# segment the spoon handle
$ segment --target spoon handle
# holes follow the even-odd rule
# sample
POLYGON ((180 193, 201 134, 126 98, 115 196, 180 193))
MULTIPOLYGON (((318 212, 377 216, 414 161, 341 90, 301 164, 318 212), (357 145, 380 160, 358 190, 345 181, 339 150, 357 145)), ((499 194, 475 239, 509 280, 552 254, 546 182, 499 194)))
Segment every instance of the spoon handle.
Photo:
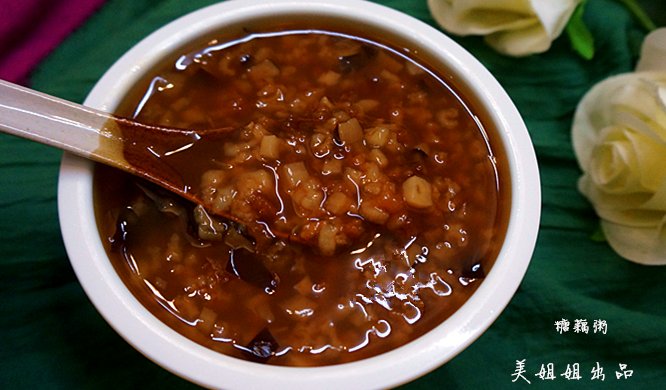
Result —
POLYGON ((115 119, 112 115, 11 83, 0 79, 0 131, 61 149, 86 158, 127 170, 129 165, 122 154, 122 140, 112 128, 116 125, 115 119))

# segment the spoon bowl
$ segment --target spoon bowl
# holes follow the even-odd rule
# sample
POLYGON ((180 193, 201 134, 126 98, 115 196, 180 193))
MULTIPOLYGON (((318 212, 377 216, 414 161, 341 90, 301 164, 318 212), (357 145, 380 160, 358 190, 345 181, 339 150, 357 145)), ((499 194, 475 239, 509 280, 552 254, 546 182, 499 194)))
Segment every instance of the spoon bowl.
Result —
MULTIPOLYGON (((236 129, 230 127, 207 129, 184 129, 146 124, 74 103, 5 81, 0 79, 0 131, 55 147, 85 158, 116 168, 147 180, 198 205, 206 205, 197 189, 198 183, 187 179, 179 165, 172 157, 191 148, 196 144, 223 137, 236 129)), ((212 214, 243 225, 252 224, 229 212, 214 210, 212 214)), ((279 238, 299 241, 298 236, 272 228, 273 233, 279 238)))

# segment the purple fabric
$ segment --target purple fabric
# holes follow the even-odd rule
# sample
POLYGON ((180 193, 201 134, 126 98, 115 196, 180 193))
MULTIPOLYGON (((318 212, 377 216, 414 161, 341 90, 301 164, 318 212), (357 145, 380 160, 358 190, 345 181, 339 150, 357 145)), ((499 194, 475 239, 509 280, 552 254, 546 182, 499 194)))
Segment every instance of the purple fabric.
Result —
POLYGON ((25 84, 31 70, 90 15, 103 4, 104 0, 2 0, 0 6, 0 79, 25 84))

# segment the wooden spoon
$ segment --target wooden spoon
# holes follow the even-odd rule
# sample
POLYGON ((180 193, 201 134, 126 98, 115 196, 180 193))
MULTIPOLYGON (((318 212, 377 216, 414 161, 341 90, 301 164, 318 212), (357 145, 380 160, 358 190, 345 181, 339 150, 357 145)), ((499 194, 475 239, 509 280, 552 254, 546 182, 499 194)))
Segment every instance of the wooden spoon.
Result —
MULTIPOLYGON (((163 153, 174 153, 189 147, 202 140, 205 132, 206 138, 223 136, 234 128, 207 129, 202 131, 146 125, 135 121, 110 114, 0 80, 0 131, 49 145, 88 159, 114 167, 148 180, 196 204, 206 206, 198 194, 193 191, 193 183, 185 183, 182 176, 175 167, 166 163, 162 157, 163 153), (131 134, 131 138, 124 138, 122 134, 131 134), (127 156, 131 156, 132 163, 128 162, 127 156), (152 147, 159 144, 159 148, 152 147)), ((247 226, 254 221, 243 221, 231 214, 218 212, 214 214, 247 226)), ((279 238, 295 239, 289 233, 273 231, 279 238)))

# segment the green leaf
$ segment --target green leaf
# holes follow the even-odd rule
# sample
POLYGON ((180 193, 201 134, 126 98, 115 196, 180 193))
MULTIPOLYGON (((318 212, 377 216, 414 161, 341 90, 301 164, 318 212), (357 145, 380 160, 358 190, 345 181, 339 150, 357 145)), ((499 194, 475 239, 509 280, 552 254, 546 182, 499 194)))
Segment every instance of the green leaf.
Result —
POLYGON ((575 51, 584 59, 589 60, 593 58, 595 50, 594 45, 594 38, 584 22, 583 18, 584 8, 586 1, 582 1, 577 7, 571 17, 566 27, 566 31, 573 49, 575 51))

